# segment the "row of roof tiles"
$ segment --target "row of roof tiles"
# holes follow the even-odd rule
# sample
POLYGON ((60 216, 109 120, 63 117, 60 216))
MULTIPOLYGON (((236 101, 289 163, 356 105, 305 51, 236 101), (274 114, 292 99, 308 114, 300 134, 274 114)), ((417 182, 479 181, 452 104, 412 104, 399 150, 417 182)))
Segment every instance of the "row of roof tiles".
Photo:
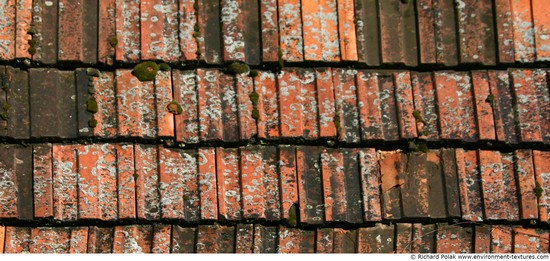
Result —
POLYGON ((548 253, 550 234, 548 230, 499 225, 460 226, 441 223, 428 225, 405 223, 399 223, 394 225, 385 225, 379 224, 375 226, 350 230, 327 228, 322 228, 315 230, 304 230, 279 226, 264 226, 256 224, 240 224, 232 226, 202 225, 195 227, 182 227, 175 225, 165 225, 161 224, 106 227, 38 227, 34 228, 20 227, 0 227, 0 253, 133 253, 292 253, 532 253, 548 253))
POLYGON ((152 145, 110 144, 78 145, 46 145, 29 146, 3 145, 0 151, 0 219, 27 220, 50 218, 58 221, 141 219, 153 220, 174 219, 193 223, 201 221, 240 221, 248 219, 286 222, 291 225, 306 225, 320 226, 327 223, 346 223, 355 224, 412 218, 456 218, 475 222, 490 220, 520 221, 526 220, 550 223, 550 152, 542 151, 520 150, 508 153, 498 151, 451 149, 431 150, 426 153, 405 153, 398 151, 376 151, 372 149, 331 149, 319 147, 300 146, 221 148, 204 148, 188 150, 166 148, 152 145))
POLYGON ((256 137, 267 140, 300 139, 311 140, 336 139, 344 143, 359 143, 363 141, 391 141, 420 138, 430 141, 497 141, 509 144, 532 143, 550 144, 550 115, 549 74, 547 69, 511 69, 507 71, 435 72, 379 71, 321 68, 311 69, 289 68, 277 74, 261 70, 256 77, 224 74, 220 69, 211 69, 159 71, 155 81, 141 82, 127 69, 88 75, 88 70, 63 71, 55 69, 32 69, 25 71, 7 66, 0 69, 3 86, 0 90, 0 105, 5 104, 0 124, 0 136, 17 139, 97 137, 106 138, 128 137, 152 139, 165 138, 188 144, 217 141, 231 142, 246 141, 256 137), (168 107, 175 100, 182 109, 179 115, 173 115, 168 107))
POLYGON ((93 64, 98 63, 111 64, 115 61, 134 63, 143 60, 160 60, 172 62, 203 60, 214 65, 230 61, 242 61, 255 65, 282 60, 291 62, 314 61, 357 61, 374 66, 384 64, 402 64, 413 66, 420 64, 454 65, 468 63, 492 65, 499 63, 529 63, 550 60, 550 9, 544 0, 418 0, 407 3, 397 0, 386 1, 366 0, 325 0, 321 1, 277 0, 248 1, 242 0, 168 0, 164 1, 140 0, 133 1, 113 0, 98 1, 68 0, 34 1, 30 0, 6 0, 0 4, 0 60, 27 58, 46 64, 55 64, 59 61, 73 61, 93 64))

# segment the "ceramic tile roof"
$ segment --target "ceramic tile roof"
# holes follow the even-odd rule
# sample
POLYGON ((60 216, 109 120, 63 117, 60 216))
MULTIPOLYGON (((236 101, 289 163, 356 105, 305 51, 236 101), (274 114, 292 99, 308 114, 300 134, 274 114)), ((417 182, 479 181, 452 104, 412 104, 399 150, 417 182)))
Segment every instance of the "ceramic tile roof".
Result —
POLYGON ((358 253, 548 253, 550 249, 550 54, 550 9, 544 0, 305 0, 135 0, 75 1, 59 0, 0 0, 0 253, 358 253), (139 65, 155 73, 150 80, 140 79, 139 65))

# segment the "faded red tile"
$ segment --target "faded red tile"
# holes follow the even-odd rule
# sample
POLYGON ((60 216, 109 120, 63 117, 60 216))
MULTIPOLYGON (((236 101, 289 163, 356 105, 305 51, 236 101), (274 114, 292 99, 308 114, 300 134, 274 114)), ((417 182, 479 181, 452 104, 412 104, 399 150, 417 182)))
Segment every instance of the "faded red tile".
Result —
POLYGON ((16 9, 15 0, 8 0, 1 3, 0 4, 0 48, 3 52, 0 52, 0 59, 5 60, 11 60, 15 58, 15 45, 16 13, 16 9))
POLYGON ((170 103, 174 100, 172 94, 173 93, 172 86, 172 82, 171 71, 159 71, 156 77, 154 90, 155 94, 156 111, 157 119, 156 126, 157 124, 158 131, 157 135, 160 137, 164 137, 173 138, 175 134, 174 129, 174 114, 170 113, 167 108, 170 103))
POLYGON ((88 228, 88 232, 87 253, 113 253, 113 247, 115 240, 114 236, 114 232, 115 228, 111 227, 98 227, 92 226, 88 228))
POLYGON ((536 52, 536 61, 546 61, 550 60, 550 10, 547 3, 543 0, 531 0, 532 13, 533 17, 536 52))
POLYGON ((401 223, 400 224, 396 224, 396 235, 397 235, 395 239, 396 246, 395 247, 395 253, 407 253, 411 252, 411 251, 412 244, 411 243, 413 239, 413 224, 401 223))
POLYGON ((534 33, 531 0, 510 0, 513 26, 514 53, 515 61, 517 62, 526 63, 535 61, 535 37, 534 33))
POLYGON ((156 112, 154 100, 154 87, 152 82, 141 82, 134 76, 130 70, 122 69, 116 71, 116 85, 118 134, 121 136, 152 138, 157 136, 156 116, 156 112))
POLYGON ((319 119, 318 126, 319 124, 319 137, 336 137, 336 128, 334 123, 335 111, 335 106, 333 85, 332 78, 332 72, 331 68, 316 68, 315 71, 315 81, 317 92, 318 117, 319 119))
POLYGON ((264 173, 263 182, 266 192, 264 196, 266 204, 265 215, 267 220, 276 221, 281 220, 281 208, 280 185, 280 180, 279 168, 280 166, 279 155, 276 147, 272 146, 263 148, 262 152, 263 156, 263 162, 262 162, 264 173))
POLYGON ((254 241, 253 253, 276 253, 277 251, 278 236, 277 227, 266 226, 258 225, 254 225, 254 238, 253 243, 254 241))
POLYGON ((240 174, 240 156, 237 149, 216 148, 216 170, 217 176, 218 206, 220 218, 223 218, 229 220, 241 220, 242 203, 241 199, 240 174))
POLYGON ((301 14, 302 8, 300 0, 278 0, 278 12, 279 34, 280 49, 282 52, 282 56, 280 59, 291 62, 299 62, 304 60, 304 54, 302 20, 301 14))
POLYGON ((323 223, 325 210, 324 209, 322 179, 320 156, 321 152, 321 147, 304 146, 304 147, 296 147, 296 165, 297 181, 299 204, 299 212, 300 222, 306 224, 318 224, 323 223))
POLYGON ((69 253, 73 253, 78 254, 82 253, 87 253, 88 241, 88 227, 77 227, 69 229, 71 230, 70 232, 69 253))
POLYGON ((45 1, 38 1, 34 3, 33 12, 33 20, 32 25, 38 32, 33 36, 33 40, 37 40, 39 43, 36 49, 36 52, 33 56, 33 60, 41 62, 45 64, 54 64, 57 62, 58 52, 58 0, 51 0, 47 5, 45 1))
POLYGON ((434 25, 435 19, 435 14, 433 11, 433 0, 416 0, 417 9, 418 25, 419 47, 420 51, 419 53, 420 57, 419 56, 420 63, 425 64, 432 64, 436 63, 436 48, 435 29, 434 25))
POLYGON ((490 100, 489 79, 487 73, 483 71, 474 71, 471 73, 472 79, 472 91, 473 89, 475 107, 479 136, 479 140, 496 140, 495 126, 493 114, 492 103, 495 99, 490 100))
POLYGON ((244 20, 249 18, 245 16, 243 8, 244 0, 222 0, 220 10, 221 17, 220 18, 222 25, 223 45, 224 61, 245 61, 245 46, 244 35, 251 32, 244 32, 244 20))
POLYGON ((402 217, 401 190, 400 186, 404 183, 403 177, 406 173, 406 155, 402 154, 401 151, 390 151, 388 152, 378 152, 378 159, 380 171, 381 189, 382 213, 384 219, 398 219, 402 217))
POLYGON ((492 220, 507 220, 509 211, 514 211, 511 209, 503 208, 502 203, 507 197, 511 197, 514 195, 506 195, 503 182, 504 168, 501 158, 500 152, 496 151, 491 151, 481 150, 478 152, 479 160, 479 168, 481 179, 481 187, 483 191, 484 213, 485 219, 492 220))
POLYGON ((547 87, 550 82, 550 71, 543 69, 535 69, 533 73, 535 93, 539 110, 540 115, 541 131, 542 138, 544 143, 550 144, 550 121, 544 119, 550 119, 550 89, 547 87))
POLYGON ((519 201, 520 205, 520 219, 538 219, 538 212, 537 199, 535 193, 535 176, 533 164, 533 155, 531 150, 522 149, 515 151, 514 159, 517 178, 519 201))
MULTIPOLYGON (((237 108, 238 112, 239 120, 238 124, 240 132, 240 136, 239 136, 241 140, 249 140, 258 133, 257 128, 256 120, 252 116, 252 112, 254 108, 254 102, 250 99, 250 94, 254 92, 254 82, 258 77, 253 78, 240 74, 235 76, 236 80, 236 90, 237 108)), ((260 98, 255 102, 258 103, 260 98)))
POLYGON ((115 29, 116 27, 117 44, 115 54, 116 52, 116 61, 129 62, 138 62, 141 58, 141 52, 140 41, 141 37, 140 30, 141 19, 140 12, 140 2, 132 1, 116 0, 115 7, 116 5, 116 22, 115 29))
POLYGON ((26 253, 30 253, 30 245, 33 240, 31 237, 31 229, 23 227, 14 227, 8 226, 10 227, 5 227, 4 251, 3 253, 9 254, 26 253))
POLYGON ((59 0, 59 10, 58 45, 58 59, 62 61, 82 61, 83 53, 82 45, 84 36, 82 35, 85 33, 82 27, 83 23, 84 4, 82 0, 71 1, 63 0, 59 0))
POLYGON ((338 31, 338 19, 337 4, 335 0, 330 0, 328 1, 306 1, 302 2, 302 12, 303 30, 304 56, 305 60, 322 61, 340 61, 340 53, 338 31))
POLYGON ((434 75, 439 115, 439 120, 441 132, 441 138, 445 139, 470 141, 476 141, 478 137, 475 115, 475 111, 472 91, 471 78, 468 74, 460 72, 436 72, 434 75))
POLYGON ((486 1, 466 0, 462 2, 457 2, 456 6, 458 29, 460 60, 461 63, 470 63, 495 64, 495 54, 492 4, 491 1, 486 1))
POLYGON ((380 107, 382 132, 385 140, 391 141, 400 139, 400 131, 399 127, 400 119, 398 115, 397 108, 396 92, 395 87, 394 78, 391 72, 379 72, 377 75, 378 84, 379 100, 380 107))
POLYGON ((487 225, 481 225, 479 226, 475 226, 474 228, 475 232, 474 245, 474 253, 491 253, 491 226, 487 225))
POLYGON ((196 74, 192 71, 187 71, 173 70, 172 80, 174 99, 182 108, 182 113, 175 116, 175 129, 176 141, 187 143, 199 143, 199 124, 198 101, 198 96, 196 82, 196 74))
POLYGON ((235 252, 238 253, 252 253, 254 245, 253 246, 254 229, 254 225, 252 224, 237 224, 236 229, 236 241, 235 252))
POLYGON ((218 200, 217 196, 216 171, 216 156, 214 148, 204 148, 198 150, 198 161, 197 159, 199 181, 201 220, 217 220, 218 216, 218 200))
POLYGON ((81 145, 77 146, 78 152, 78 172, 79 176, 78 181, 78 218, 83 219, 115 220, 118 216, 117 203, 117 183, 116 154, 115 147, 111 144, 96 144, 92 145, 81 145))
POLYGON ((199 182, 199 177, 197 159, 194 151, 187 151, 175 149, 170 149, 159 147, 159 168, 160 180, 159 184, 160 192, 160 202, 161 214, 163 218, 178 219, 184 219, 190 221, 196 221, 200 219, 200 207, 199 182))
POLYGON ((173 224, 172 229, 172 237, 171 246, 172 244, 171 253, 194 253, 195 249, 196 239, 196 233, 197 227, 181 227, 173 224))
POLYGON ((345 69, 335 69, 333 71, 333 79, 335 95, 336 111, 335 122, 340 124, 336 126, 339 140, 348 143, 356 143, 360 141, 359 118, 357 104, 356 82, 355 77, 356 71, 345 69))
POLYGON ((324 193, 325 219, 327 222, 338 221, 346 221, 346 184, 344 180, 344 155, 340 151, 332 150, 324 150, 321 155, 321 161, 322 177, 324 193))
POLYGON ((358 71, 357 76, 357 102, 359 110, 359 121, 361 128, 361 136, 362 140, 383 140, 384 138, 382 123, 382 117, 380 105, 380 95, 378 77, 378 73, 374 72, 370 72, 358 71))
POLYGON ((480 189, 480 185, 478 165, 478 160, 476 151, 465 151, 462 149, 456 149, 456 159, 459 189, 461 206, 462 218, 466 220, 475 221, 483 221, 482 206, 482 198, 480 189))
POLYGON ((548 231, 540 229, 518 228, 514 228, 513 230, 514 240, 513 238, 514 246, 514 253, 525 253, 529 254, 538 253, 548 253, 549 244, 549 240, 550 240, 548 231))
POLYGON ((33 180, 34 202, 34 216, 38 218, 53 217, 53 190, 52 145, 50 144, 46 144, 44 145, 38 145, 33 147, 33 174, 34 182, 33 180))
POLYGON ((454 1, 444 0, 432 1, 434 16, 434 29, 436 45, 435 48, 436 58, 437 64, 442 64, 447 66, 458 65, 458 54, 456 24, 456 20, 454 7, 455 5, 454 1))
POLYGON ((98 111, 94 114, 94 118, 97 122, 97 126, 93 130, 93 135, 106 138, 113 138, 117 136, 117 119, 115 77, 114 73, 110 72, 101 72, 101 76, 98 78, 94 77, 93 84, 94 93, 93 96, 98 106, 98 111))
POLYGON ((146 60, 162 60, 166 62, 177 62, 180 58, 181 54, 179 46, 179 41, 178 29, 179 25, 178 16, 178 1, 174 0, 155 1, 151 0, 141 0, 140 5, 141 52, 142 56, 141 59, 146 60))
POLYGON ((198 95, 199 128, 200 138, 201 141, 216 140, 223 140, 224 136, 223 137, 224 132, 222 115, 224 114, 220 92, 221 91, 220 82, 220 71, 213 69, 199 69, 197 72, 197 81, 200 88, 197 89, 198 95))
POLYGON ((279 33, 278 28, 279 22, 277 9, 278 5, 278 0, 260 0, 261 25, 262 53, 262 62, 277 62, 279 59, 278 53, 279 49, 279 33))
POLYGON ((152 225, 133 225, 129 226, 116 226, 114 229, 114 237, 112 253, 123 253, 127 254, 134 253, 151 253, 152 246, 153 230, 152 225))
POLYGON ((365 62, 369 65, 376 66, 380 65, 380 38, 379 21, 377 11, 377 1, 367 0, 360 1, 355 1, 355 13, 357 36, 357 42, 358 58, 359 62, 365 62))
POLYGON ((412 88, 411 81, 411 77, 409 72, 402 72, 398 73, 393 74, 395 89, 395 96, 397 104, 397 113, 400 120, 399 125, 400 131, 400 135, 401 139, 409 139, 417 137, 417 133, 415 119, 413 116, 414 106, 412 88))
POLYGON ((199 30, 201 37, 196 38, 199 40, 200 51, 202 55, 201 59, 210 64, 220 64, 223 60, 223 51, 221 31, 220 1, 215 1, 199 0, 198 5, 197 23, 199 26, 199 30))
POLYGON ((517 181, 514 164, 514 156, 512 152, 508 153, 501 153, 502 157, 502 177, 503 195, 514 195, 512 196, 504 197, 500 204, 502 209, 504 209, 506 213, 506 219, 510 221, 519 220, 519 202, 517 185, 517 181))
POLYGON ((207 253, 212 254, 219 253, 222 246, 219 243, 220 239, 219 236, 219 226, 215 225, 205 225, 203 226, 199 226, 197 230, 197 235, 196 252, 205 254, 207 253))
POLYGON ((137 218, 148 219, 159 219, 162 213, 160 204, 159 185, 159 181, 158 150, 156 146, 152 145, 137 145, 134 147, 135 159, 135 176, 134 176, 136 187, 136 208, 137 218))
POLYGON ((263 156, 261 148, 257 147, 247 148, 240 148, 241 156, 240 154, 241 177, 243 211, 243 218, 266 219, 265 212, 267 207, 264 196, 266 193, 266 189, 263 183, 264 177, 264 167, 262 163, 263 156))
POLYGON ((512 240, 513 240, 512 235, 512 229, 510 226, 498 225, 494 225, 491 229, 491 252, 496 254, 511 253, 513 249, 512 240))
POLYGON ((0 253, 4 253, 5 238, 6 228, 5 226, 0 226, 0 253))
POLYGON ((54 253, 61 254, 65 253, 69 253, 71 237, 71 233, 70 229, 66 228, 54 228, 45 227, 41 228, 32 228, 30 238, 31 239, 30 246, 30 253, 39 253, 43 254, 54 253))
POLYGON ((495 16, 496 32, 498 44, 498 59, 499 63, 513 63, 515 62, 513 21, 511 2, 510 0, 495 0, 495 16))
POLYGON ((544 151, 537 151, 536 149, 533 153, 533 160, 535 176, 536 185, 542 189, 540 196, 536 195, 538 200, 539 215, 541 222, 550 223, 550 192, 548 191, 550 188, 550 152, 544 151))
POLYGON ((292 69, 283 71, 278 75, 279 113, 280 112, 280 135, 287 138, 300 137, 303 135, 303 130, 304 122, 302 112, 303 111, 302 104, 302 88, 300 78, 300 73, 303 72, 299 69, 296 70, 292 69))
POLYGON ((420 119, 415 119, 418 136, 425 138, 428 140, 439 140, 438 117, 436 109, 436 102, 437 104, 435 89, 432 74, 427 72, 419 73, 412 72, 411 77, 414 105, 414 109, 419 112, 420 119))
POLYGON ((160 253, 165 254, 170 253, 171 247, 171 226, 169 225, 154 225, 153 228, 153 233, 152 248, 151 252, 154 253, 160 253))
POLYGON ((378 223, 373 227, 363 228, 359 228, 358 232, 357 253, 392 253, 396 250, 394 248, 395 242, 394 244, 395 238, 394 237, 395 233, 394 229, 394 225, 385 225, 378 223))
POLYGON ((54 214, 54 219, 64 221, 75 221, 78 217, 78 180, 77 159, 78 157, 76 147, 72 145, 54 145, 52 149, 53 165, 53 192, 54 214))
POLYGON ((333 253, 333 245, 334 229, 330 228, 320 228, 322 229, 317 229, 316 234, 316 253, 333 253))
POLYGON ((414 4, 404 3, 393 1, 380 1, 378 5, 380 24, 380 33, 381 53, 382 63, 393 64, 403 64, 415 66, 418 62, 417 59, 416 24, 414 10, 414 4))
POLYGON ((337 1, 338 19, 339 44, 340 50, 340 54, 341 60, 346 61, 357 61, 358 59, 357 49, 355 20, 354 13, 354 1, 348 0, 340 1, 337 1))
POLYGON ((302 100, 302 111, 303 131, 303 135, 304 139, 309 140, 314 140, 318 139, 319 135, 319 127, 317 93, 317 89, 315 85, 315 75, 313 71, 308 69, 300 71, 300 79, 301 83, 300 96, 302 100))
POLYGON ((291 213, 291 211, 297 212, 296 207, 294 204, 298 204, 298 187, 296 173, 296 156, 295 147, 291 146, 279 146, 279 162, 280 184, 280 190, 282 209, 282 213, 281 217, 288 220, 289 219, 295 219, 290 221, 295 223, 297 213, 291 213), (294 210, 292 210, 293 205, 294 205, 294 210))
POLYGON ((510 71, 510 73, 512 79, 511 83, 515 96, 515 113, 517 114, 516 119, 518 122, 520 140, 524 142, 541 142, 543 134, 541 128, 541 116, 537 100, 537 95, 535 90, 534 71, 532 70, 526 70, 514 69, 510 71))
POLYGON ((279 244, 278 253, 285 253, 289 254, 292 253, 297 254, 295 253, 300 253, 300 247, 302 232, 300 229, 294 228, 288 228, 280 225, 279 230, 279 239, 278 246, 279 244))
POLYGON ((117 155, 116 156, 117 176, 118 208, 118 219, 132 218, 136 218, 136 185, 135 187, 136 176, 134 156, 134 146, 129 144, 116 144, 115 146, 117 155))
POLYGON ((437 231, 435 224, 421 225, 423 224, 413 224, 413 234, 411 242, 409 243, 411 246, 407 246, 404 248, 409 249, 411 253, 431 253, 435 252, 434 245, 435 247, 435 237, 434 233, 437 231))
POLYGON ((375 149, 364 149, 359 152, 359 161, 361 176, 361 186, 363 190, 362 194, 363 200, 362 200, 364 212, 364 221, 381 221, 381 217, 380 186, 380 173, 378 168, 377 155, 375 149))
POLYGON ((225 74, 220 74, 219 83, 219 92, 221 103, 221 119, 222 125, 217 128, 223 128, 222 135, 223 141, 230 142, 234 142, 239 141, 240 135, 239 125, 238 104, 235 80, 236 80, 234 76, 225 74))
POLYGON ((194 36, 195 28, 197 21, 197 14, 198 10, 195 9, 195 4, 199 5, 201 1, 195 0, 183 0, 178 2, 179 3, 178 8, 179 22, 178 26, 179 32, 179 47, 178 47, 181 51, 182 57, 179 58, 187 61, 194 60, 198 60, 197 53, 198 46, 198 42, 194 36))
POLYGON ((258 127, 258 138, 269 139, 277 138, 280 136, 279 117, 279 92, 277 86, 276 75, 270 72, 260 71, 259 76, 255 80, 255 92, 258 93, 259 97, 257 108, 259 112, 258 127))
POLYGON ((472 232, 471 228, 467 227, 462 227, 455 225, 441 224, 437 224, 436 245, 436 253, 472 253, 474 243, 472 241, 472 232))
POLYGON ((517 143, 518 141, 516 123, 513 103, 508 71, 490 71, 488 72, 490 83, 490 91, 494 101, 491 103, 494 116, 494 120, 496 137, 498 141, 504 141, 508 143, 517 143))
POLYGON ((118 41, 113 41, 117 39, 116 28, 116 5, 115 7, 116 0, 107 0, 99 2, 99 6, 98 19, 99 22, 98 27, 98 61, 105 64, 110 65, 114 64, 115 56, 115 50, 117 49, 118 41))
POLYGON ((15 58, 31 58, 31 54, 28 52, 29 46, 28 42, 32 37, 28 32, 31 25, 32 19, 32 10, 33 0, 18 0, 14 3, 16 7, 15 32, 15 58))

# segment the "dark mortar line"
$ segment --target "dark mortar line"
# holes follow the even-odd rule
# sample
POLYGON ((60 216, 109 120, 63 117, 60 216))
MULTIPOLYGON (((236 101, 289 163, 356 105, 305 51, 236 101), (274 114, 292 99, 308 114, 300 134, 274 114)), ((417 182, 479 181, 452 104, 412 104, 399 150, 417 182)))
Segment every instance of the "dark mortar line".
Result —
MULTIPOLYGON (((517 69, 544 69, 550 67, 549 62, 519 63, 501 63, 494 65, 486 65, 474 63, 466 63, 458 65, 448 66, 441 64, 423 64, 416 66, 409 66, 400 63, 375 66, 370 66, 365 63, 351 61, 331 62, 317 61, 289 62, 285 61, 285 66, 283 70, 287 68, 302 68, 306 69, 330 67, 331 68, 342 68, 368 70, 405 70, 419 72, 450 71, 498 70, 517 69)), ((79 62, 59 62, 55 64, 43 64, 35 61, 31 61, 31 65, 27 65, 22 61, 25 59, 17 59, 8 61, 0 61, 0 66, 10 66, 25 70, 31 68, 55 68, 61 70, 74 70, 80 68, 95 68, 104 71, 113 71, 117 69, 133 69, 138 63, 115 62, 112 66, 100 63, 91 64, 79 62)), ((224 69, 232 62, 228 62, 221 64, 209 64, 204 61, 182 61, 174 63, 170 63, 160 60, 151 60, 160 63, 166 62, 172 69, 185 70, 206 69, 210 68, 215 69, 224 69)), ((277 62, 267 62, 256 65, 249 65, 250 69, 263 70, 275 72, 281 71, 277 62)))
POLYGON ((23 227, 85 227, 89 226, 106 227, 137 225, 176 225, 182 227, 194 227, 208 225, 235 226, 239 224, 252 224, 266 226, 280 226, 305 230, 316 230, 322 228, 337 228, 349 230, 364 228, 374 227, 378 224, 390 225, 394 225, 402 223, 407 224, 412 224, 412 223, 425 225, 436 224, 446 224, 455 225, 463 227, 471 227, 488 225, 507 226, 516 226, 528 228, 550 229, 550 224, 537 222, 533 223, 529 220, 514 221, 500 220, 486 220, 479 222, 474 222, 452 218, 406 218, 395 220, 369 221, 361 223, 335 222, 327 222, 320 224, 299 224, 296 226, 289 226, 285 220, 272 221, 268 220, 256 220, 244 219, 237 221, 217 220, 219 221, 208 220, 204 220, 192 222, 179 219, 161 219, 157 220, 135 219, 126 219, 107 221, 89 219, 74 221, 60 221, 49 218, 43 218, 32 220, 18 220, 13 218, 0 220, 0 226, 23 227))
POLYGON ((406 139, 391 141, 372 140, 355 143, 347 143, 338 141, 332 138, 319 138, 315 140, 306 140, 302 138, 283 138, 276 140, 268 140, 253 138, 249 140, 232 142, 216 141, 205 141, 194 144, 178 143, 172 138, 157 138, 153 139, 133 137, 101 138, 97 137, 63 138, 43 138, 15 139, 7 137, 0 137, 0 144, 6 145, 10 144, 28 146, 47 143, 60 144, 78 144, 115 143, 123 143, 153 145, 160 145, 169 148, 178 148, 186 150, 190 150, 207 147, 237 148, 248 146, 320 146, 330 148, 348 148, 352 149, 371 148, 379 150, 395 150, 414 151, 408 148, 411 142, 417 144, 425 142, 429 149, 453 148, 457 149, 474 150, 489 150, 505 152, 511 152, 522 149, 526 149, 546 151, 550 151, 550 144, 545 144, 541 142, 527 142, 515 144, 511 144, 501 141, 486 141, 468 142, 457 140, 426 141, 421 139, 406 139))

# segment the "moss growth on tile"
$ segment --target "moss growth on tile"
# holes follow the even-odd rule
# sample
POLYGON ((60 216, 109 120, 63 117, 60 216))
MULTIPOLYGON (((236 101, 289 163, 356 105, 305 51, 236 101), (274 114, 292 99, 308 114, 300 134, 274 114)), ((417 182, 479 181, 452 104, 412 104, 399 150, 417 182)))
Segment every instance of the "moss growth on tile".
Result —
POLYGON ((30 39, 29 38, 28 43, 29 46, 27 50, 30 55, 34 55, 35 54, 37 49, 36 49, 38 46, 38 42, 34 39, 30 39))
POLYGON ((538 199, 542 196, 543 190, 543 188, 542 188, 540 183, 539 182, 535 182, 534 194, 536 195, 537 199, 538 199))
POLYGON ((114 48, 118 45, 118 40, 116 36, 113 36, 109 38, 108 41, 110 46, 114 48))
POLYGON ((250 77, 254 78, 258 76, 259 75, 259 71, 257 70, 251 70, 248 75, 250 77))
POLYGON ((333 119, 334 124, 336 129, 338 130, 340 126, 341 123, 340 118, 337 114, 333 119))
POLYGON ((131 73, 135 76, 142 82, 147 81, 153 81, 156 77, 157 74, 159 70, 159 65, 154 62, 150 61, 146 61, 136 65, 131 73))
POLYGON ((136 173, 133 174, 134 181, 136 181, 138 179, 139 175, 136 173))
POLYGON ((183 109, 179 103, 174 100, 167 105, 166 109, 171 113, 177 115, 179 115, 183 113, 183 109))
POLYGON ((282 49, 279 48, 278 51, 278 64, 280 69, 284 68, 284 64, 283 55, 282 49))
POLYGON ((416 122, 419 123, 424 123, 425 125, 425 122, 422 117, 421 114, 422 113, 418 110, 414 110, 412 114, 413 114, 413 118, 414 117, 416 122))
POLYGON ((227 67, 226 72, 232 74, 240 74, 249 72, 250 70, 249 66, 245 63, 239 62, 233 62, 227 67))
POLYGON ((4 103, 4 104, 1 109, 0 112, 0 118, 5 121, 8 121, 9 117, 9 112, 8 112, 10 107, 8 103, 4 103))
POLYGON ((428 136, 430 133, 426 130, 425 129, 421 131, 420 134, 422 136, 428 136))
POLYGON ((260 118, 260 114, 258 109, 254 108, 252 111, 252 113, 251 117, 256 120, 258 120, 260 118))
POLYGON ((200 31, 194 31, 193 33, 193 37, 197 38, 201 36, 200 31))
POLYGON ((96 127, 98 123, 96 119, 92 117, 88 122, 88 126, 92 128, 95 128, 96 127))
POLYGON ((87 101, 87 111, 93 113, 97 113, 98 111, 98 105, 96 99, 92 97, 90 97, 87 101))
POLYGON ((417 140, 410 140, 408 144, 408 148, 410 151, 427 153, 429 150, 429 149, 426 142, 425 141, 417 140))
POLYGON ((487 103, 493 103, 494 99, 494 96, 491 94, 489 94, 485 100, 487 103))
POLYGON ((258 104, 259 98, 259 94, 256 92, 254 91, 249 94, 249 97, 254 106, 256 106, 258 104))
POLYGON ((162 71, 170 71, 171 69, 171 67, 166 63, 163 63, 159 64, 159 70, 162 71))
POLYGON ((100 77, 101 72, 98 69, 94 68, 88 68, 87 67, 86 72, 88 76, 96 77, 100 77))
POLYGON ((296 203, 293 203, 289 209, 288 212, 288 217, 286 220, 286 221, 288 225, 293 227, 297 226, 298 220, 297 215, 298 207, 296 203))

